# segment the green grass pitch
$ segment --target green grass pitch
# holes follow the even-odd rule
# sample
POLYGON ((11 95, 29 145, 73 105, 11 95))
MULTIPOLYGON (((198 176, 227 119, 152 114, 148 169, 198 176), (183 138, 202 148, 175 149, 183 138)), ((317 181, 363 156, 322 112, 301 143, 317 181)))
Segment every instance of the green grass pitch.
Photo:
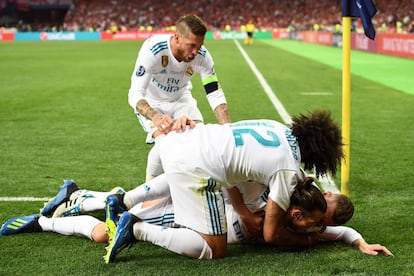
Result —
MULTIPOLYGON (((313 249, 300 252, 287 252, 276 248, 230 245, 227 258, 219 260, 195 260, 179 256, 147 243, 139 243, 129 250, 122 251, 114 264, 105 265, 102 258, 105 253, 104 245, 80 238, 47 233, 0 236, 0 275, 266 275, 413 275, 414 181, 414 98, 412 94, 414 84, 410 75, 414 70, 414 61, 357 52, 353 52, 351 59, 352 76, 351 115, 350 196, 356 207, 356 213, 348 225, 360 231, 368 242, 384 244, 393 252, 395 257, 369 256, 341 243, 323 243, 313 249)), ((117 185, 129 190, 144 181, 146 157, 150 147, 144 143, 145 136, 127 101, 130 77, 141 42, 132 41, 120 42, 1 42, 0 48, 0 197, 53 197, 63 179, 72 178, 83 188, 106 191, 117 185)), ((318 108, 330 109, 337 121, 341 123, 341 55, 341 49, 282 40, 278 41, 255 41, 254 45, 243 47, 291 116, 318 108)), ((233 121, 254 118, 280 119, 256 78, 241 55, 233 41, 205 41, 215 60, 217 74, 227 97, 233 121)), ((37 213, 43 202, 18 202, 0 201, 0 224, 13 216, 37 213)), ((215 122, 214 116, 208 105, 198 75, 193 80, 195 96, 207 122, 215 122)))

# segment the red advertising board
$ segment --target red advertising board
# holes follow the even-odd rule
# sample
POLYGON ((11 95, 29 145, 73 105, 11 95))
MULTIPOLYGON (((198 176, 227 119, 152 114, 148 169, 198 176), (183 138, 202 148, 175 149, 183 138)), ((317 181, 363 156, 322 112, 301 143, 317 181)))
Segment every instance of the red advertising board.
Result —
POLYGON ((414 58, 414 34, 381 34, 375 39, 378 40, 378 52, 384 54, 398 56, 403 57, 414 58))
MULTIPOLYGON (((377 33, 374 41, 368 38, 362 33, 351 33, 351 49, 383 54, 408 58, 414 58, 414 34, 391 34, 377 33)), ((286 39, 293 39, 310 43, 328 45, 338 46, 342 45, 342 35, 338 34, 334 36, 332 33, 326 32, 300 31, 292 33, 278 31, 274 31, 272 35, 273 39, 285 38, 286 39)))
POLYGON ((352 33, 351 36, 351 47, 352 49, 365 51, 372 52, 376 53, 378 45, 377 41, 379 36, 378 34, 375 40, 373 40, 369 39, 365 34, 361 33, 352 33))
POLYGON ((14 41, 14 33, 6 33, 0 32, 0 41, 14 41))
POLYGON ((297 39, 303 41, 316 44, 327 45, 332 45, 333 43, 333 34, 329 32, 324 32, 306 31, 299 31, 301 32, 297 32, 297 39))
POLYGON ((133 31, 129 32, 121 32, 115 33, 101 32, 101 40, 144 40, 155 34, 172 34, 172 32, 152 32, 144 31, 136 32, 133 31))

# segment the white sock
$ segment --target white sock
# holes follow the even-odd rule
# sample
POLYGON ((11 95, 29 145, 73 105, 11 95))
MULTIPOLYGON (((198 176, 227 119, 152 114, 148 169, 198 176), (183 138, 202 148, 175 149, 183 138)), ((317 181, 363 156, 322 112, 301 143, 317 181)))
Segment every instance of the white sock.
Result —
POLYGON ((41 216, 39 219, 39 223, 41 227, 44 232, 53 232, 65 235, 70 235, 84 237, 88 238, 92 240, 91 235, 92 230, 94 229, 97 224, 101 223, 101 221, 91 216, 84 215, 80 216, 51 218, 41 216))
POLYGON ((86 191, 82 194, 83 196, 88 195, 96 198, 105 199, 110 195, 114 193, 112 192, 104 192, 96 191, 84 190, 86 191))
POLYGON ((124 203, 128 209, 132 208, 134 206, 139 203, 164 197, 168 197, 170 193, 169 186, 166 175, 162 174, 132 190, 125 193, 124 199, 124 203))
POLYGON ((78 198, 83 199, 80 205, 81 211, 83 213, 95 211, 104 210, 106 200, 108 196, 114 193, 114 191, 107 192, 103 192, 86 190, 79 190, 77 191, 76 191, 71 195, 70 200, 74 200, 78 198))
POLYGON ((164 248, 181 255, 201 259, 212 259, 212 251, 207 243, 199 234, 192 230, 185 228, 168 228, 143 222, 134 223, 134 235, 137 240, 147 241, 164 248))
POLYGON ((82 213, 95 211, 104 210, 105 208, 106 197, 105 199, 97 198, 85 198, 81 204, 81 211, 82 213))

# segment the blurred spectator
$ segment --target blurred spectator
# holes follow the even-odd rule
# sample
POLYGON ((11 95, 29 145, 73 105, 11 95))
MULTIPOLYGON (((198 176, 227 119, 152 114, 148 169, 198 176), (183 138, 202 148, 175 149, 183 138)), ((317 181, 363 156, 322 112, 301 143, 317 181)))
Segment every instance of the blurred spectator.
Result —
MULTIPOLYGON (((72 3, 72 7, 68 11, 62 23, 61 29, 67 31, 102 31, 115 32, 144 29, 159 30, 168 30, 172 27, 179 16, 184 14, 193 13, 199 16, 207 23, 210 30, 222 30, 229 29, 239 31, 243 25, 252 18, 257 30, 288 29, 294 21, 295 30, 314 30, 313 26, 319 26, 318 31, 330 31, 334 32, 338 23, 342 22, 341 6, 342 0, 202 0, 187 1, 183 0, 143 0, 139 1, 119 0, 0 0, 0 14, 11 4, 23 6, 29 3, 43 5, 61 3, 72 3)), ((377 14, 373 20, 374 24, 379 31, 397 32, 397 22, 400 22, 399 31, 403 33, 410 32, 412 28, 412 22, 414 18, 414 0, 373 0, 378 10, 377 14)), ((360 21, 355 19, 356 30, 361 31, 360 21)), ((35 30, 39 26, 31 26, 35 30)))
MULTIPOLYGON (((194 13, 201 17, 207 23, 210 30, 226 30, 230 26, 232 30, 241 30, 243 23, 253 18, 257 30, 287 29, 295 21, 295 30, 314 30, 312 26, 319 26, 318 31, 334 31, 337 24, 342 21, 341 6, 342 0, 289 0, 284 1, 268 0, 201 0, 193 1, 177 0, 173 1, 157 0, 132 1, 124 0, 74 0, 74 7, 65 19, 66 24, 75 26, 90 25, 100 26, 96 29, 102 31, 109 28, 111 20, 116 22, 118 26, 123 25, 129 30, 136 30, 141 26, 150 27, 155 30, 164 30, 172 26, 179 15, 190 13, 194 13)), ((374 18, 374 24, 379 28, 384 21, 395 32, 397 20, 403 21, 402 32, 409 30, 410 18, 414 18, 414 0, 374 0, 379 13, 374 18)))

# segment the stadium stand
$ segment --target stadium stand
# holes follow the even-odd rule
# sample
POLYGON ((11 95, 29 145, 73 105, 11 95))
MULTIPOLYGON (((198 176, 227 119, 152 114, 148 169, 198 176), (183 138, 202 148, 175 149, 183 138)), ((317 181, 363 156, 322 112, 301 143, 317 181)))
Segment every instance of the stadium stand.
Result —
MULTIPOLYGON (((174 24, 179 15, 190 13, 195 13, 205 20, 211 30, 218 29, 223 30, 227 24, 233 30, 238 30, 251 19, 258 30, 270 30, 293 27, 297 30, 308 30, 333 31, 336 24, 341 24, 341 0, 258 0, 254 1, 244 0, 201 0, 193 1, 177 0, 173 1, 155 0, 132 1, 126 0, 0 0, 0 19, 5 16, 10 20, 10 24, 15 25, 21 31, 29 30, 48 31, 52 30, 65 31, 105 31, 116 32, 130 30, 154 30, 167 29, 174 24), (38 12, 38 18, 22 17, 22 14, 30 13, 36 10, 49 11, 42 14, 38 12)), ((414 0, 373 0, 378 10, 378 14, 374 18, 374 24, 379 32, 407 32, 414 31, 414 0)))

